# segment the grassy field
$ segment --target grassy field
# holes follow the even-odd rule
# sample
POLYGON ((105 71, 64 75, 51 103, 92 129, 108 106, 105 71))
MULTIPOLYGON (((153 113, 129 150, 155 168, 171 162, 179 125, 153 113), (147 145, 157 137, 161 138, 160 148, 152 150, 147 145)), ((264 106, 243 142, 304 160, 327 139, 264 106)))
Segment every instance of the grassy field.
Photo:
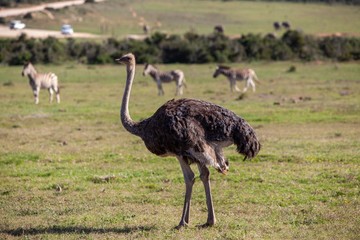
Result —
MULTIPOLYGON (((177 160, 173 158, 160 158, 149 153, 141 141, 124 130, 119 120, 119 108, 125 80, 125 68, 118 66, 87 66, 68 63, 60 66, 37 66, 40 71, 53 71, 57 73, 61 82, 61 104, 49 104, 47 91, 41 91, 39 105, 34 105, 31 91, 26 79, 20 76, 21 67, 0 67, 0 239, 233 239, 356 239, 360 234, 360 204, 359 200, 360 168, 360 69, 358 63, 340 63, 259 62, 251 64, 261 80, 256 93, 249 92, 240 99, 238 94, 230 93, 228 81, 222 77, 215 79, 211 77, 215 65, 159 65, 162 70, 180 68, 184 70, 188 84, 184 97, 198 98, 216 103, 230 109, 247 120, 256 129, 263 146, 258 156, 251 161, 242 162, 243 157, 237 154, 233 146, 224 151, 230 161, 230 171, 225 177, 211 168, 211 175, 215 210, 218 222, 214 228, 199 229, 195 226, 206 221, 206 209, 204 189, 198 177, 194 187, 190 227, 181 231, 174 230, 180 219, 185 188, 181 171, 177 160), (296 72, 286 72, 292 65, 296 68, 296 72)), ((165 101, 174 97, 175 85, 165 85, 165 96, 158 97, 155 82, 141 75, 143 66, 138 66, 129 112, 136 121, 149 116, 165 101)))
POLYGON ((215 25, 223 24, 225 33, 232 36, 238 36, 242 34, 255 33, 266 34, 273 31, 273 21, 288 21, 294 29, 301 30, 308 34, 333 33, 346 33, 359 35, 360 23, 360 8, 356 6, 342 5, 307 4, 297 3, 275 2, 237 1, 209 1, 177 0, 168 1, 158 0, 134 0, 128 1, 108 0, 102 3, 70 7, 52 12, 55 19, 51 19, 43 13, 35 13, 33 19, 26 20, 27 27, 59 30, 62 23, 71 23, 74 27, 75 31, 101 34, 105 36, 124 37, 130 34, 143 34, 141 23, 146 23, 155 30, 170 33, 181 34, 193 30, 201 34, 207 34, 212 32, 215 25))

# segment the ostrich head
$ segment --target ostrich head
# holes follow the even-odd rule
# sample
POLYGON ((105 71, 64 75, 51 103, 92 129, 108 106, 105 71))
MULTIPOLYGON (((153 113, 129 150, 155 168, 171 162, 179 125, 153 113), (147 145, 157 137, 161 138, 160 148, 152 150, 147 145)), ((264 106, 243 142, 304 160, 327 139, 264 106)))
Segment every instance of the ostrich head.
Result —
POLYGON ((124 64, 128 66, 131 65, 135 65, 135 56, 131 53, 129 53, 125 55, 120 58, 116 59, 116 61, 122 64, 124 64))

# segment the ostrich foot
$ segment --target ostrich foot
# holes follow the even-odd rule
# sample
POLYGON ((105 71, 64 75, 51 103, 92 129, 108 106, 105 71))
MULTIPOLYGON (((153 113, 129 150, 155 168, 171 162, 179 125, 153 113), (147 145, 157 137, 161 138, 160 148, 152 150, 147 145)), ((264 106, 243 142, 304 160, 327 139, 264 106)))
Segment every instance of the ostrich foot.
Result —
POLYGON ((188 224, 184 223, 180 223, 179 225, 174 228, 174 229, 179 230, 184 229, 182 228, 187 228, 188 226, 188 224))
POLYGON ((213 223, 208 223, 207 221, 207 223, 199 225, 196 226, 199 228, 208 228, 213 226, 215 224, 213 223))

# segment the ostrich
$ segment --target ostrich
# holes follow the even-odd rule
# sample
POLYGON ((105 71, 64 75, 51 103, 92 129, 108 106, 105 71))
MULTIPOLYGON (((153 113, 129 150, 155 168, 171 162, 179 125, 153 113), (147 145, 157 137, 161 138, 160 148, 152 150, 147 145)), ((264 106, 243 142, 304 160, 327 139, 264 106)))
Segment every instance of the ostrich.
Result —
POLYGON ((226 174, 230 165, 223 155, 222 148, 235 144, 239 153, 245 155, 245 159, 255 157, 259 151, 261 146, 252 127, 243 119, 232 112, 215 104, 195 99, 186 99, 170 100, 163 105, 150 117, 142 121, 138 122, 133 121, 129 112, 129 101, 131 89, 135 74, 135 68, 136 62, 133 53, 128 53, 115 61, 126 65, 127 77, 120 112, 122 124, 127 131, 141 138, 149 151, 159 156, 175 156, 179 161, 183 174, 185 182, 185 198, 182 215, 180 222, 177 229, 187 226, 189 222, 190 204, 192 189, 195 179, 195 175, 190 166, 191 163, 195 163, 200 173, 200 178, 205 188, 206 200, 208 212, 207 222, 201 226, 205 227, 214 225, 216 221, 213 205, 210 184, 210 172, 208 167, 212 166, 220 173, 226 174))
POLYGON ((273 25, 275 30, 277 31, 281 29, 281 26, 279 22, 274 22, 273 25))
POLYGON ((290 23, 285 21, 283 23, 282 21, 282 25, 285 29, 289 30, 290 28, 290 23))
POLYGON ((214 27, 214 31, 215 33, 219 33, 223 34, 224 33, 224 29, 222 25, 217 25, 214 27))

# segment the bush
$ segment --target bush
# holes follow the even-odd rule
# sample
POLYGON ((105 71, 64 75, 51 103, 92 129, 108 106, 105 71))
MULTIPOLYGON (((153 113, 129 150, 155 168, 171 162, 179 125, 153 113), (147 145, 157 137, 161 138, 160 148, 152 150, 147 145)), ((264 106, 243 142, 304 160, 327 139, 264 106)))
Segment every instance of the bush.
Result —
POLYGON ((163 63, 186 63, 190 61, 190 58, 189 58, 191 51, 189 44, 179 36, 175 35, 173 35, 163 41, 160 45, 160 47, 162 51, 161 58, 163 63))
POLYGON ((263 40, 260 35, 249 34, 244 36, 243 36, 239 39, 239 43, 244 47, 246 55, 246 58, 250 60, 260 60, 262 56, 262 52, 264 51, 263 40))
POLYGON ((358 39, 352 38, 348 39, 340 37, 326 37, 320 41, 319 45, 325 57, 330 58, 336 60, 345 61, 352 60, 359 60, 360 52, 360 42, 358 39))
POLYGON ((237 39, 229 39, 225 35, 217 33, 206 35, 200 35, 194 32, 188 32, 184 36, 174 35, 168 36, 162 33, 155 33, 143 41, 129 40, 119 40, 110 38, 101 43, 87 41, 79 42, 71 38, 64 42, 52 37, 41 39, 28 38, 23 34, 17 39, 12 40, 6 39, 0 40, 0 62, 12 65, 22 65, 24 61, 30 60, 35 63, 55 63, 70 60, 75 60, 90 64, 102 64, 113 63, 115 59, 128 52, 132 52, 136 55, 138 63, 207 63, 214 62, 218 63, 233 62, 238 62, 246 60, 284 60, 299 59, 305 61, 309 61, 322 58, 327 58, 341 61, 360 60, 360 38, 332 37, 318 38, 295 31, 288 31, 280 38, 270 35, 265 36, 249 34, 237 39))
POLYGON ((42 41, 42 45, 43 61, 45 63, 57 63, 61 61, 65 60, 66 53, 65 52, 65 46, 56 38, 53 37, 49 37, 42 41))

